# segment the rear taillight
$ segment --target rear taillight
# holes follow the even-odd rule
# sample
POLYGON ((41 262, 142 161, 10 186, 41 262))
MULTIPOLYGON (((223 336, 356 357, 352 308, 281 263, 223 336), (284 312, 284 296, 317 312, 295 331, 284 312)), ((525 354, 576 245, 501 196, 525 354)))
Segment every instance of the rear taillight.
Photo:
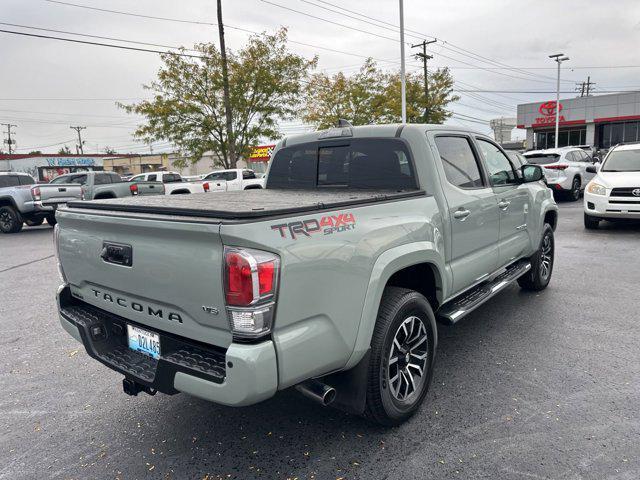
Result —
POLYGON ((210 191, 210 187, 208 182, 204 182, 206 183, 203 183, 203 186, 204 192, 208 192, 210 191))
POLYGON ((40 187, 36 186, 31 188, 31 194, 34 201, 41 201, 41 191, 40 187))
POLYGON ((64 284, 68 283, 60 261, 60 228, 58 223, 54 227, 53 239, 54 245, 54 250, 58 272, 60 277, 64 284))
POLYGON ((556 165, 550 165, 544 166, 545 169, 558 170, 564 170, 568 168, 569 166, 570 165, 563 164, 560 164, 556 165))
POLYGON ((134 183, 132 184, 131 184, 129 188, 132 195, 138 195, 138 185, 134 183))
POLYGON ((271 329, 278 285, 279 267, 279 257, 274 254, 257 250, 234 247, 225 247, 224 254, 225 276, 225 296, 231 327, 235 338, 246 339, 254 339, 268 334, 271 329))

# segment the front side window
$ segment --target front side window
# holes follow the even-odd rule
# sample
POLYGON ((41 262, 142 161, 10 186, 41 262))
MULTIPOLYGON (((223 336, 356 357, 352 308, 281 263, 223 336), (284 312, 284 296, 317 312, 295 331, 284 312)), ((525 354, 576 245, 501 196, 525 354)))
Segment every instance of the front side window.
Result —
POLYGON ((244 170, 243 173, 243 179, 255 179, 256 177, 255 172, 251 170, 244 170))
POLYGON ((31 176, 27 175, 20 175, 19 177, 19 181, 20 185, 33 185, 35 182, 33 178, 31 176))
POLYGON ((110 176, 107 174, 96 174, 95 177, 95 184, 97 185, 110 184, 111 182, 110 176))
POLYGON ((448 182, 460 188, 482 188, 484 184, 478 163, 468 138, 464 137, 448 136, 436 136, 435 141, 448 182))
POLYGON ((506 155, 494 144, 482 139, 477 139, 480 150, 484 156, 491 182, 493 186, 512 184, 517 182, 513 167, 506 155))
POLYGON ((147 181, 157 181, 157 174, 149 174, 147 177, 147 181))

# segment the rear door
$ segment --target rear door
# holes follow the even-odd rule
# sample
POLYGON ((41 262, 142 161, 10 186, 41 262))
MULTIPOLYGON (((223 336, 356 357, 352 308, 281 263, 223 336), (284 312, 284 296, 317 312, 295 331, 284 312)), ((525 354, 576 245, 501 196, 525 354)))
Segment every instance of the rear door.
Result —
POLYGON ((527 229, 527 220, 529 209, 530 196, 529 189, 520 182, 513 165, 507 156, 499 146, 486 138, 476 137, 476 142, 485 162, 491 185, 495 193, 500 215, 499 254, 499 266, 504 266, 521 257, 523 253, 530 249, 530 239, 527 229))
POLYGON ((470 137, 463 134, 436 134, 434 140, 440 156, 440 164, 443 190, 447 201, 451 227, 450 244, 450 264, 453 275, 453 291, 458 292, 482 280, 498 268, 499 212, 494 192, 489 184, 476 149, 470 137))

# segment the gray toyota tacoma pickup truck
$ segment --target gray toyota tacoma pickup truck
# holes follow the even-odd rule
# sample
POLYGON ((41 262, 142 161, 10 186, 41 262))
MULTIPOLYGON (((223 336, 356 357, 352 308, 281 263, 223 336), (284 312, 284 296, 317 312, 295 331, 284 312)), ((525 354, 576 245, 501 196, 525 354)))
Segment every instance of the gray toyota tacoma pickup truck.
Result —
POLYGON ((65 330, 84 345, 90 356, 122 375, 125 393, 185 393, 232 407, 251 405, 293 386, 309 397, 364 416, 385 425, 398 425, 419 409, 431 382, 437 342, 436 320, 455 323, 516 280, 525 290, 540 291, 549 283, 554 263, 554 230, 559 212, 538 165, 525 165, 516 170, 504 151, 487 136, 445 126, 425 125, 388 125, 333 129, 286 138, 275 147, 264 190, 228 192, 211 203, 209 195, 146 197, 70 203, 59 210, 55 239, 62 284, 58 291, 59 317, 65 330))
POLYGON ((37 226, 42 224, 45 218, 51 225, 55 225, 55 202, 43 202, 40 193, 40 186, 36 185, 34 180, 29 174, 18 172, 0 172, 0 233, 16 233, 22 230, 25 223, 29 226, 37 226))

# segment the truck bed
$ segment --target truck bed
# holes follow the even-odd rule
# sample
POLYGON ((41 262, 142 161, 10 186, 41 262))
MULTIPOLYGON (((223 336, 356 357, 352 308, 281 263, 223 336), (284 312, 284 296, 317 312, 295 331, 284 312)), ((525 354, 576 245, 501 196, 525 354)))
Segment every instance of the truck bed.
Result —
POLYGON ((68 207, 72 209, 88 209, 96 211, 127 212, 137 214, 145 214, 168 215, 176 217, 189 217, 212 218, 224 220, 246 220, 322 210, 334 209, 348 206, 400 200, 406 198, 427 195, 423 190, 400 191, 379 190, 375 191, 339 190, 301 190, 255 189, 256 190, 233 191, 217 194, 201 194, 166 196, 153 196, 98 200, 87 202, 69 202, 68 207))

